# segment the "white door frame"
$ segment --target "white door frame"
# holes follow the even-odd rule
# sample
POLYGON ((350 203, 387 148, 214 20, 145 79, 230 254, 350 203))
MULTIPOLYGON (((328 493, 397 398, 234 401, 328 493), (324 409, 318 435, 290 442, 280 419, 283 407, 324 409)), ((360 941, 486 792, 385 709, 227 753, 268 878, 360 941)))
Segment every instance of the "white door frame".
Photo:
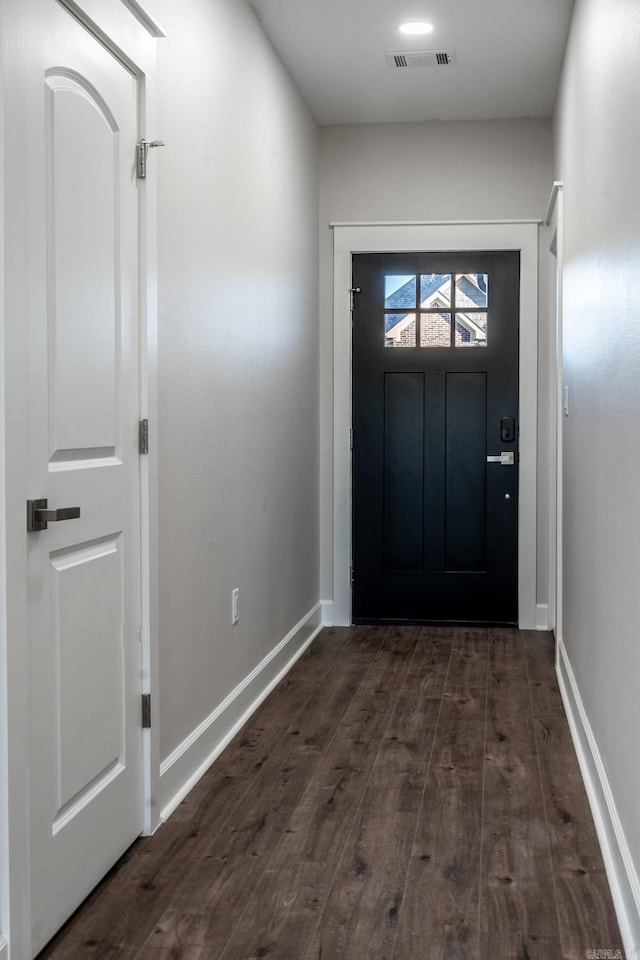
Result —
POLYGON ((333 624, 348 626, 351 622, 351 586, 350 582, 352 517, 350 433, 352 422, 351 375, 351 319, 349 291, 352 284, 352 256, 357 253, 382 252, 486 250, 519 250, 521 254, 520 305, 520 428, 519 529, 519 624, 522 629, 536 629, 537 442, 538 286, 538 220, 498 221, 398 223, 331 223, 334 233, 334 515, 333 538, 333 624))
MULTIPOLYGON (((30 68, 30 26, 34 12, 31 4, 25 1, 0 8, 0 30, 7 40, 0 65, 0 173, 3 195, 3 218, 0 234, 0 267, 4 281, 4 297, 0 302, 0 420, 4 440, 0 444, 0 612, 0 695, 0 960, 31 960, 29 796, 29 729, 25 503, 27 496, 26 382, 27 350, 24 319, 29 292, 25 279, 30 239, 25 215, 28 178, 25 150, 23 80, 30 68)), ((156 185, 154 156, 148 166, 148 180, 139 185, 140 273, 140 416, 150 420, 150 455, 141 459, 141 506, 143 691, 152 693, 152 728, 144 731, 144 832, 153 832, 160 820, 156 801, 159 776, 159 750, 157 722, 158 650, 158 560, 157 447, 155 426, 157 422, 157 390, 156 185)), ((156 39, 165 35, 137 0, 123 0, 118 4, 101 0, 59 0, 132 70, 139 80, 139 136, 155 140, 160 134, 156 127, 155 102, 156 39)))
POLYGON ((552 186, 551 194, 545 222, 549 230, 549 266, 550 272, 549 301, 549 587, 550 628, 554 630, 557 642, 562 640, 562 594, 563 572, 562 566, 563 544, 562 514, 563 510, 563 420, 564 413, 563 398, 563 327, 562 314, 563 292, 563 182, 555 181, 552 186))

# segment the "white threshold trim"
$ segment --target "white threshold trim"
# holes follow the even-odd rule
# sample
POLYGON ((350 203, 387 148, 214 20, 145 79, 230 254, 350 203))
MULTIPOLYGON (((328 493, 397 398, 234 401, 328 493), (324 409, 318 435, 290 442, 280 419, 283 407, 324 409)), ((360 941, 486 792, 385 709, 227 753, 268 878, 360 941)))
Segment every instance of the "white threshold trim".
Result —
POLYGON ((472 225, 520 224, 543 224, 542 220, 538 218, 526 219, 482 220, 423 220, 411 221, 407 220, 399 221, 331 221, 328 225, 332 228, 336 227, 403 226, 439 226, 444 225, 449 226, 461 225, 465 226, 472 225))
POLYGON ((521 629, 536 629, 537 507, 537 418, 538 402, 537 367, 538 345, 538 249, 539 219, 504 221, 448 221, 353 223, 334 223, 334 292, 333 315, 334 321, 333 466, 334 470, 333 527, 333 624, 344 626, 351 624, 351 533, 352 529, 351 476, 351 428, 352 424, 351 369, 352 330, 349 290, 352 284, 352 258, 354 254, 397 251, 520 250, 519 426, 520 440, 518 547, 518 571, 519 625, 521 629))
POLYGON ((184 739, 160 765, 161 822, 167 819, 237 733, 310 645, 324 626, 322 604, 318 602, 292 629, 196 728, 184 739))
POLYGON ((625 950, 628 957, 640 956, 640 882, 618 813, 609 781, 581 696, 568 654, 561 639, 557 644, 557 674, 561 693, 571 733, 595 824, 625 950))

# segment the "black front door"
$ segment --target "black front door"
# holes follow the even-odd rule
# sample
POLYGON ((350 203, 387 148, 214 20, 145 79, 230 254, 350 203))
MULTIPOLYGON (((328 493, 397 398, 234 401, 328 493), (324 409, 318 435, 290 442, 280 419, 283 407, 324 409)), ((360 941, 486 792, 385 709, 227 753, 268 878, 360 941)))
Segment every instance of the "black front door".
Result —
POLYGON ((353 618, 356 623, 382 620, 469 623, 518 623, 518 386, 519 252, 457 253, 366 254, 353 256, 354 311, 353 316, 353 618))

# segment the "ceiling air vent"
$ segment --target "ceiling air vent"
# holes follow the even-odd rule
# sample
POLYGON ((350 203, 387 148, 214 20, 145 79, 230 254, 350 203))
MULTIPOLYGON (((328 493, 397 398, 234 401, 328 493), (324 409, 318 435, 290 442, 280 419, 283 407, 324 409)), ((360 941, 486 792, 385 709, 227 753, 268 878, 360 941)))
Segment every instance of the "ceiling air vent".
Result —
POLYGON ((449 51, 417 51, 389 52, 385 54, 386 60, 389 67, 393 69, 405 69, 418 67, 441 66, 449 66, 455 64, 456 60, 454 50, 449 51))

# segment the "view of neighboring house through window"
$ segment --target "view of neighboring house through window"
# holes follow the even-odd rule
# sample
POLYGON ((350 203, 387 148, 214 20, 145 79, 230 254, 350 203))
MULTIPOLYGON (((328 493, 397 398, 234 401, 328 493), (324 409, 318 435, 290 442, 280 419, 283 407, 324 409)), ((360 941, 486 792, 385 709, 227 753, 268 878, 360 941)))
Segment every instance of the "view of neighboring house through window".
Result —
POLYGON ((386 275, 385 280, 385 347, 484 347, 487 343, 488 291, 488 274, 465 273, 454 274, 386 275))

